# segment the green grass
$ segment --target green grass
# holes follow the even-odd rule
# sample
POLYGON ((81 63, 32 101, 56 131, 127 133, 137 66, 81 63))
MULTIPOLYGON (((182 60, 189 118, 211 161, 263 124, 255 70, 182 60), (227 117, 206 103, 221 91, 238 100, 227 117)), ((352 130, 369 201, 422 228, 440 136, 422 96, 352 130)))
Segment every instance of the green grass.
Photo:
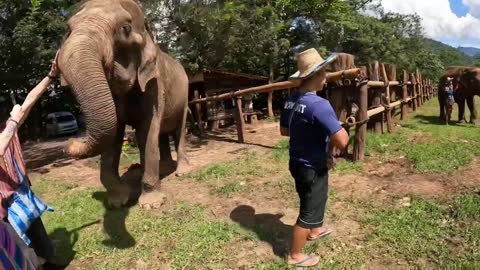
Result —
POLYGON ((357 163, 346 160, 341 160, 337 162, 335 169, 331 171, 334 174, 341 175, 345 175, 359 173, 363 173, 364 169, 361 163, 357 163))
POLYGON ((480 263, 480 253, 478 249, 480 242, 480 222, 478 214, 480 210, 480 196, 476 194, 464 194, 456 197, 452 202, 418 198, 413 198, 411 206, 401 207, 389 207, 385 209, 372 209, 363 222, 371 228, 372 233, 368 241, 373 243, 373 248, 379 252, 395 257, 401 256, 412 265, 416 265, 419 259, 425 259, 433 265, 441 265, 449 269, 461 269, 456 267, 466 266, 480 263), (448 240, 452 238, 456 238, 456 244, 452 245, 448 240))
POLYGON ((82 190, 72 189, 66 185, 58 184, 53 185, 44 181, 37 183, 35 191, 42 197, 47 197, 53 188, 57 193, 56 199, 48 202, 55 208, 55 212, 46 214, 42 217, 57 250, 59 261, 67 262, 75 258, 81 269, 125 269, 136 268, 136 263, 141 262, 146 263, 150 269, 156 269, 166 265, 172 269, 182 269, 198 265, 202 265, 208 268, 219 268, 224 265, 228 258, 225 247, 239 236, 238 226, 218 220, 214 220, 205 214, 205 210, 202 206, 179 203, 176 208, 168 211, 161 216, 144 211, 137 207, 129 209, 105 210, 103 203, 105 193, 94 189, 82 190))
POLYGON ((401 123, 402 128, 397 128, 396 132, 392 134, 375 134, 369 133, 367 136, 367 154, 371 155, 375 153, 380 156, 380 159, 395 159, 401 156, 405 156, 411 161, 416 172, 422 173, 443 172, 450 172, 470 164, 474 157, 480 154, 480 127, 467 124, 454 124, 447 126, 441 123, 438 118, 438 100, 432 100, 424 105, 414 114, 409 114, 409 119, 405 122, 401 123))
POLYGON ((256 152, 247 152, 242 153, 241 157, 233 161, 210 165, 200 170, 189 175, 189 178, 209 185, 211 193, 217 195, 226 197, 230 197, 235 194, 251 190, 250 182, 253 180, 273 172, 273 168, 270 167, 267 160, 263 157, 259 156, 256 152))
POLYGON ((289 159, 289 140, 287 139, 283 139, 279 141, 275 147, 275 148, 272 153, 272 158, 277 161, 282 162, 287 162, 289 159))

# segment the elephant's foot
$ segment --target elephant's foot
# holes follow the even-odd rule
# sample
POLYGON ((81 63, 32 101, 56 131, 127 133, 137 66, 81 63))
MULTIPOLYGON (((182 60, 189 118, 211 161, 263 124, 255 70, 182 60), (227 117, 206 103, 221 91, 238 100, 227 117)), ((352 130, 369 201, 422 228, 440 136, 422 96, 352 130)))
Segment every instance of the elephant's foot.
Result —
POLYGON ((467 122, 466 121, 465 119, 461 119, 457 122, 462 124, 467 122))
POLYGON ((184 176, 188 171, 189 173, 190 161, 189 163, 188 159, 185 158, 180 160, 179 160, 177 164, 177 168, 175 172, 175 176, 180 177, 184 176))
POLYGON ((470 124, 475 125, 476 125, 477 120, 475 119, 471 119, 470 122, 470 124))
POLYGON ((127 185, 122 184, 122 185, 117 186, 108 190, 107 192, 108 204, 113 207, 115 208, 119 208, 127 204, 128 201, 130 196, 130 187, 127 185))
POLYGON ((145 192, 144 191, 140 197, 138 202, 141 208, 148 210, 154 209, 158 209, 165 203, 166 199, 166 195, 159 191, 153 190, 151 191, 145 192))

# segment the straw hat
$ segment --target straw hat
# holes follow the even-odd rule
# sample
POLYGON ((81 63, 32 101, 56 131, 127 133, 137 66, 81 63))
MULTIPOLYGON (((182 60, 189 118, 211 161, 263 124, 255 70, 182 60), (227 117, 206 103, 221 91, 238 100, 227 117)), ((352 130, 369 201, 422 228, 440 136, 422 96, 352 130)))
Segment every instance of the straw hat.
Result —
POLYGON ((297 63, 298 71, 294 74, 289 77, 289 80, 301 80, 306 79, 325 67, 332 62, 337 58, 337 54, 332 54, 325 60, 321 57, 317 50, 312 48, 297 54, 297 63))

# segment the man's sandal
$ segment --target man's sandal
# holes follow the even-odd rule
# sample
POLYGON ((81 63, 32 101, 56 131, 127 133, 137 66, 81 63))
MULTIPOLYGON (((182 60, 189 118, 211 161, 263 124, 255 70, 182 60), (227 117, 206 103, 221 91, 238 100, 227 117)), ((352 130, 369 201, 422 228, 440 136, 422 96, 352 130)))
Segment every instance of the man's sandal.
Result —
POLYGON ((303 267, 311 267, 315 266, 319 263, 320 259, 318 256, 312 255, 310 256, 309 256, 303 260, 298 262, 288 262, 289 267, 290 266, 303 267))
POLYGON ((314 237, 313 237, 309 235, 307 238, 308 241, 311 241, 319 239, 327 236, 331 234, 333 232, 330 229, 326 228, 323 232, 318 235, 314 237))

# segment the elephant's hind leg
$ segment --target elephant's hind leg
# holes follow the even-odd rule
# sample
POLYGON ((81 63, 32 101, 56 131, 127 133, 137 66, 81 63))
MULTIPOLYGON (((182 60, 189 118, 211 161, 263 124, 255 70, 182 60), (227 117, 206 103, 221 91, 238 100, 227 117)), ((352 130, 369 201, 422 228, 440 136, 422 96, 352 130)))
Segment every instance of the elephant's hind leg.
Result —
POLYGON ((475 96, 470 96, 466 98, 467 105, 470 111, 470 123, 472 124, 476 124, 477 115, 477 111, 475 106, 474 99, 475 96))
POLYGON ((177 176, 181 176, 187 172, 188 171, 189 163, 190 165, 186 152, 186 122, 188 110, 188 105, 184 111, 184 112, 181 125, 178 127, 175 133, 175 146, 177 154, 177 168, 175 174, 177 176))

